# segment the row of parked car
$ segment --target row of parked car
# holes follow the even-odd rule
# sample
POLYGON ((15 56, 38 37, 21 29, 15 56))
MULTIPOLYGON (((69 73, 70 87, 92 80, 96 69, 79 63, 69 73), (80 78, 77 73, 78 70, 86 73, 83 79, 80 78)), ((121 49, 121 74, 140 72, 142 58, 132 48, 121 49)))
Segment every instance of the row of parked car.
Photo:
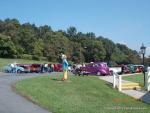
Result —
POLYGON ((144 66, 142 65, 137 65, 129 64, 127 65, 122 65, 122 73, 140 73, 144 71, 146 71, 148 70, 144 70, 147 68, 144 69, 144 66))
MULTIPOLYGON (((68 70, 72 72, 73 74, 78 75, 109 75, 113 72, 117 72, 119 74, 136 73, 138 73, 143 72, 144 66, 142 65, 135 65, 131 64, 127 65, 121 65, 117 67, 109 67, 108 68, 107 63, 103 62, 94 62, 96 63, 91 63, 84 65, 75 65, 69 66, 68 70)), ((12 64, 14 65, 10 64, 3 68, 3 71, 9 73, 37 73, 42 72, 40 73, 47 72, 54 72, 52 71, 58 72, 62 72, 62 65, 60 64, 12 64)))
POLYGON ((10 64, 8 65, 3 68, 3 69, 4 72, 9 73, 35 73, 33 72, 37 73, 42 72, 40 73, 47 72, 54 72, 52 71, 61 72, 62 70, 62 65, 60 64, 10 64))
POLYGON ((107 63, 103 62, 95 62, 97 63, 92 63, 84 65, 79 67, 80 66, 76 66, 73 70, 73 73, 76 75, 90 75, 88 74, 93 75, 111 75, 113 71, 114 72, 118 72, 116 73, 120 74, 135 73, 139 73, 143 72, 144 68, 144 66, 142 65, 135 65, 131 64, 127 65, 122 65, 115 67, 109 67, 108 68, 107 63))

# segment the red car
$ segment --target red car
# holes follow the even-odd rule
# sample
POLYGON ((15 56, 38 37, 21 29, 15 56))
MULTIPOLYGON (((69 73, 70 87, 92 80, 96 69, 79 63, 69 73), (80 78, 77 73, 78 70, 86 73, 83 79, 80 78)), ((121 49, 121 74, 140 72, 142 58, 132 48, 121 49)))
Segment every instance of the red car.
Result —
POLYGON ((62 65, 60 64, 54 64, 54 71, 58 72, 62 72, 62 65))
POLYGON ((122 67, 122 72, 120 73, 124 74, 122 73, 126 74, 131 73, 131 69, 126 65, 122 65, 121 69, 122 67))
POLYGON ((30 72, 34 72, 38 73, 41 72, 41 64, 31 64, 30 67, 30 72))
POLYGON ((135 65, 136 69, 135 72, 137 73, 141 73, 144 67, 142 66, 144 65, 135 65))

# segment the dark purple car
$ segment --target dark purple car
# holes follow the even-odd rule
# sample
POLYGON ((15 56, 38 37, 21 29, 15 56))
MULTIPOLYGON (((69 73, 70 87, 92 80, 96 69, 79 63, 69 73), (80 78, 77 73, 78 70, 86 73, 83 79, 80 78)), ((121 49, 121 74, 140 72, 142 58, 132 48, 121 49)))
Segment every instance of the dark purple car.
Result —
POLYGON ((84 66, 86 67, 82 67, 80 68, 82 72, 83 73, 87 73, 93 75, 109 75, 110 74, 109 71, 109 66, 108 68, 107 63, 103 62, 99 62, 97 63, 91 63, 84 66))

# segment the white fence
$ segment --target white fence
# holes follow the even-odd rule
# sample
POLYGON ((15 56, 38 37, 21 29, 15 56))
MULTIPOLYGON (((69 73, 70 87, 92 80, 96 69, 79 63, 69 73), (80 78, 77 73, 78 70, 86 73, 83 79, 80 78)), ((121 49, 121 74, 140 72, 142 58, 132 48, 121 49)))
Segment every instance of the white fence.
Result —
MULTIPOLYGON (((123 90, 122 89, 122 76, 117 74, 116 72, 113 72, 113 88, 118 88, 119 91, 123 90)), ((148 67, 146 77, 146 87, 147 91, 150 91, 150 67, 148 67)))
POLYGON ((117 74, 116 72, 113 72, 113 88, 116 88, 117 87, 120 92, 122 89, 122 76, 117 74))
POLYGON ((147 72, 148 72, 146 78, 146 85, 147 91, 150 91, 150 67, 148 67, 147 72))

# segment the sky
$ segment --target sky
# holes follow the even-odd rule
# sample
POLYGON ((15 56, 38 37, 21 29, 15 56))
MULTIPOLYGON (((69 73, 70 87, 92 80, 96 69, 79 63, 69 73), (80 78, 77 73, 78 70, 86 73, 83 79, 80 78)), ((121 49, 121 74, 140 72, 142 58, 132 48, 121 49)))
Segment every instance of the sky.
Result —
POLYGON ((19 20, 21 24, 29 22, 38 26, 47 25, 51 26, 54 31, 56 31, 60 29, 65 30, 71 26, 77 27, 77 30, 85 33, 90 32, 94 32, 98 36, 102 36, 110 39, 116 43, 126 44, 130 48, 135 50, 140 51, 140 47, 143 43, 147 48, 146 55, 150 55, 150 39, 149 41, 150 35, 150 0, 0 0, 0 19, 3 20, 7 18, 15 18, 19 20))

